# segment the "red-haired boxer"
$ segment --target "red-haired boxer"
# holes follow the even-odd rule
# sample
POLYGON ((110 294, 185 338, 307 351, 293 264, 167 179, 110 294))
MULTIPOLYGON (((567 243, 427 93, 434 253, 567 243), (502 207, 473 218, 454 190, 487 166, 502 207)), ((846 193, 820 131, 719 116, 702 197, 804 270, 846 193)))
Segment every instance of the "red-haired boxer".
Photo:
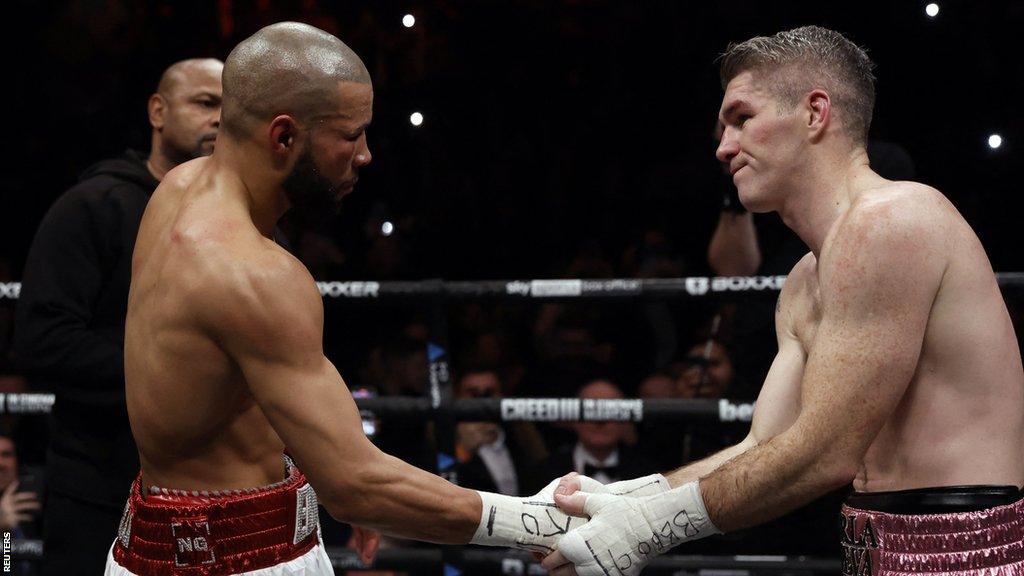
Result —
MULTIPOLYGON (((886 181, 869 168, 865 146, 874 100, 872 65, 864 51, 835 31, 805 27, 732 45, 722 59, 723 100, 720 116, 724 129, 717 156, 729 165, 742 203, 753 212, 776 211, 812 250, 793 269, 780 296, 776 316, 779 350, 759 396, 750 436, 740 444, 667 476, 673 490, 642 498, 580 493, 556 499, 569 511, 590 514, 592 521, 566 536, 544 563, 554 574, 636 574, 654 556, 684 541, 765 522, 851 481, 856 491, 843 508, 844 574, 893 576, 911 574, 997 576, 1024 573, 1024 503, 1019 492, 1024 478, 1024 374, 1017 339, 988 258, 977 237, 952 204, 935 189, 917 183, 886 181)), ((560 489, 576 489, 570 478, 560 489)))

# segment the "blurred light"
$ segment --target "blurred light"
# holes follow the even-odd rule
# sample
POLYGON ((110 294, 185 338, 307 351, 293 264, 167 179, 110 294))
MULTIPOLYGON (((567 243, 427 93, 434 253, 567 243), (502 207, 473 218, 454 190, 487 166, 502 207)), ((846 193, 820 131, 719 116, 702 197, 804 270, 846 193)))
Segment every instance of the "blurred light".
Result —
POLYGON ((424 118, 422 114, 418 112, 415 112, 410 115, 410 123, 414 126, 420 126, 423 122, 424 118))
POLYGON ((415 17, 411 14, 406 14, 402 19, 402 23, 406 28, 410 28, 414 26, 416 21, 415 17))
POLYGON ((384 236, 390 236, 394 231, 394 225, 389 221, 384 221, 381 227, 381 231, 384 236))
POLYGON ((988 138, 987 142, 989 147, 993 149, 997 149, 1002 145, 1003 141, 1002 137, 998 134, 991 134, 988 138))
POLYGON ((938 15, 940 9, 938 4, 934 3, 930 3, 925 7, 925 11, 928 16, 933 18, 938 15))

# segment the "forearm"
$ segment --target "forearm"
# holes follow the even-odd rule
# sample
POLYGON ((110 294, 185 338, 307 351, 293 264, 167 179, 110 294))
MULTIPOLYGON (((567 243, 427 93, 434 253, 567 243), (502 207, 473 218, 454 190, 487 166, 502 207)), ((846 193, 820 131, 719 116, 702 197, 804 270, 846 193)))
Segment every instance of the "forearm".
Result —
POLYGON ((718 452, 701 460, 686 465, 672 472, 665 475, 671 487, 674 488, 707 476, 729 461, 744 453, 758 444, 751 436, 743 441, 718 452))
POLYGON ((731 460, 700 481, 701 492, 711 521, 721 530, 727 532, 760 524, 784 514, 832 490, 847 484, 852 478, 852 470, 839 459, 816 449, 807 434, 786 433, 755 447, 731 460))
POLYGON ((708 262, 715 273, 721 276, 749 275, 755 273, 761 262, 761 256, 752 215, 748 213, 737 214, 730 212, 722 212, 708 248, 708 262))
POLYGON ((557 479, 536 495, 523 498, 463 489, 380 452, 380 458, 372 465, 364 466, 357 474, 353 489, 347 491, 348 506, 333 506, 332 515, 337 519, 373 528, 390 535, 442 544, 471 544, 516 548, 544 553, 552 552, 561 537, 587 520, 568 516, 554 505, 553 494, 557 479))
POLYGON ((352 474, 344 489, 347 493, 333 499, 338 503, 328 510, 338 520, 372 528, 388 535, 443 544, 466 544, 471 539, 481 520, 481 499, 477 492, 456 486, 435 475, 412 466, 381 451, 372 463, 362 464, 352 474))

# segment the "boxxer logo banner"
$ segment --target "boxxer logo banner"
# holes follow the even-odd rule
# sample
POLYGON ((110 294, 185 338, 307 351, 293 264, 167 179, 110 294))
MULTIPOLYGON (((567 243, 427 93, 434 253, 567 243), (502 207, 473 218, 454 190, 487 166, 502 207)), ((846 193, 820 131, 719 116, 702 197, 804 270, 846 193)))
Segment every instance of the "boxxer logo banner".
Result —
POLYGON ((708 292, 710 285, 710 280, 705 277, 691 277, 685 279, 685 288, 688 294, 697 296, 706 294, 708 292))

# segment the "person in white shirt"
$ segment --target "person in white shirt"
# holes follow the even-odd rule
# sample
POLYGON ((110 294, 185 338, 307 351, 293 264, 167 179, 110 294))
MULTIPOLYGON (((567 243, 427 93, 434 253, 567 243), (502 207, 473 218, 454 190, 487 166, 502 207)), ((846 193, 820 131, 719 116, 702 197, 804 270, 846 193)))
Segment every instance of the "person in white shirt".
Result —
MULTIPOLYGON (((547 451, 539 434, 532 423, 521 422, 505 425, 493 422, 460 422, 457 427, 457 441, 456 454, 458 459, 457 472, 460 486, 510 495, 525 495, 532 484, 533 473, 538 462, 547 456, 547 451)), ((473 367, 465 369, 456 384, 456 397, 461 398, 498 398, 502 396, 502 383, 498 372, 488 368, 473 367)))
MULTIPOLYGON (((575 442, 557 449, 541 468, 540 479, 573 471, 586 475, 604 484, 612 483, 624 478, 634 478, 654 472, 653 466, 633 449, 631 442, 635 437, 635 431, 630 423, 614 422, 579 422, 572 427, 577 437, 575 442)), ((620 388, 610 380, 600 379, 589 382, 580 389, 577 396, 584 399, 620 399, 624 397, 620 388)))

